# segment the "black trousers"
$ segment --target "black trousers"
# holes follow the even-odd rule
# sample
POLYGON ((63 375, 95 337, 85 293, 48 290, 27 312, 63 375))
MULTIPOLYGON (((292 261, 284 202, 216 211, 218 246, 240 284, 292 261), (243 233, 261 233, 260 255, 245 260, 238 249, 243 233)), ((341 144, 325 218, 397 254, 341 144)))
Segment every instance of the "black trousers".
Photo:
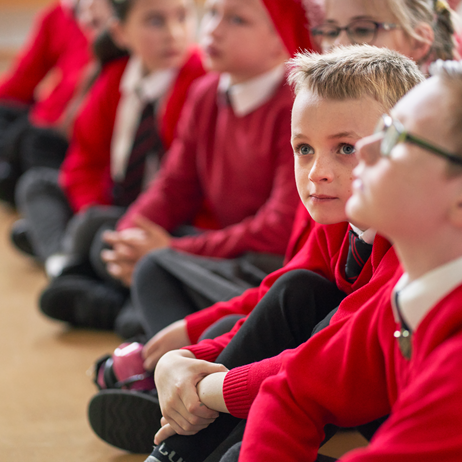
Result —
MULTIPOLYGON (((336 285, 315 273, 305 270, 296 270, 281 276, 255 308, 234 338, 215 361, 224 365, 229 369, 278 355, 284 350, 297 347, 310 337, 315 326, 340 304, 345 295, 336 285)), ((229 437, 237 432, 243 425, 241 420, 228 414, 220 414, 217 420, 207 428, 192 436, 176 435, 164 441, 169 450, 173 450, 187 462, 218 461, 230 446, 236 442, 232 437, 229 445, 225 444, 229 437)))
POLYGON ((145 332, 151 337, 168 325, 190 314, 220 301, 225 301, 240 295, 249 288, 258 286, 267 275, 281 266, 282 258, 278 256, 250 253, 236 259, 223 259, 203 257, 182 252, 168 248, 152 252, 143 258, 136 267, 131 290, 134 305, 139 312, 145 332))

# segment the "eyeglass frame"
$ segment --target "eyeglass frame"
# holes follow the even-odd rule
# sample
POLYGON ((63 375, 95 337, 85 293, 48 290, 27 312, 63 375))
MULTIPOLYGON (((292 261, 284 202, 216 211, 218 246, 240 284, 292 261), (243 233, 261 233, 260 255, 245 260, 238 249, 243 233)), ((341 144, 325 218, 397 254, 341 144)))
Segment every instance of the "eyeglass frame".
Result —
POLYGON ((334 40, 338 38, 342 31, 346 32, 350 40, 355 44, 368 44, 373 42, 376 40, 378 31, 380 29, 387 31, 398 29, 401 27, 399 24, 391 23, 379 22, 367 19, 357 19, 350 22, 347 26, 341 27, 337 26, 328 24, 324 24, 321 26, 312 28, 310 33, 314 36, 319 35, 323 37, 323 33, 316 33, 321 30, 319 29, 324 26, 331 26, 332 28, 337 30, 337 34, 334 40), (359 22, 368 22, 375 25, 374 35, 370 42, 357 42, 352 39, 351 35, 350 28, 353 24, 359 22))
POLYGON ((406 131, 400 121, 387 114, 383 114, 381 118, 383 125, 382 129, 378 130, 380 122, 377 126, 375 133, 378 134, 384 134, 380 144, 380 152, 383 157, 389 157, 393 149, 397 144, 407 142, 415 145, 449 161, 458 165, 462 166, 462 158, 441 148, 436 146, 429 142, 406 131), (384 141, 386 137, 386 133, 393 125, 398 135, 393 145, 387 149, 384 149, 384 141))

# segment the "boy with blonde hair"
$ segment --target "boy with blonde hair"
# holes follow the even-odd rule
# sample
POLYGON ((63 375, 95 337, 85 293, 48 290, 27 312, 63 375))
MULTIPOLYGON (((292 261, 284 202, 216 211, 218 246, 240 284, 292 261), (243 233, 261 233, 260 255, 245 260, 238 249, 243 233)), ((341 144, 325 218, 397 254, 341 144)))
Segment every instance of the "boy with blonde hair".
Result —
POLYGON ((462 116, 458 102, 462 96, 462 66, 456 62, 440 62, 431 70, 434 76, 412 91, 398 103, 391 113, 382 117, 376 134, 357 143, 360 165, 355 170, 354 192, 347 204, 347 213, 352 221, 372 226, 392 241, 402 267, 355 315, 324 330, 296 350, 283 356, 279 373, 264 382, 251 410, 239 461, 314 461, 323 437, 323 427, 329 423, 347 426, 358 425, 390 412, 389 417, 366 448, 354 451, 341 458, 341 462, 408 462, 459 461, 462 453, 461 383, 462 357, 462 320, 460 307, 462 294, 462 116))

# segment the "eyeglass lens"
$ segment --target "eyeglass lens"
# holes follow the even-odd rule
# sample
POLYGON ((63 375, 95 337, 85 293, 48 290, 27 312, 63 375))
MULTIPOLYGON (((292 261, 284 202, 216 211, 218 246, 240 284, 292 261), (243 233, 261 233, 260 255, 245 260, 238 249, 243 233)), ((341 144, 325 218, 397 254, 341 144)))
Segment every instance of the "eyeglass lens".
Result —
MULTIPOLYGON (((372 21, 362 20, 358 20, 349 24, 345 29, 351 42, 355 44, 368 44, 374 41, 378 27, 376 23, 372 21)), ((314 34, 322 36, 322 38, 324 45, 333 45, 343 29, 331 24, 325 24, 314 30, 314 34)))

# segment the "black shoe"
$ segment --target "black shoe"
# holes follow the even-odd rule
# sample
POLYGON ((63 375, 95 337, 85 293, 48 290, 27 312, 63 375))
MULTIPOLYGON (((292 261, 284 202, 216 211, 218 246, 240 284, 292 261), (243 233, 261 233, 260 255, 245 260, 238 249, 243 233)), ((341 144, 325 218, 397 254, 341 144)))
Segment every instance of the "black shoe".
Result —
POLYGON ((96 434, 107 443, 119 448, 133 453, 148 454, 152 452, 154 444, 153 440, 155 435, 160 428, 161 413, 158 399, 154 394, 123 390, 110 390, 102 390, 91 399, 88 410, 88 416, 91 427, 96 434))
POLYGON ((11 241, 16 248, 27 255, 35 257, 36 254, 30 241, 28 234, 28 224, 26 219, 20 219, 12 224, 10 233, 10 237, 11 241))
POLYGON ((42 312, 49 317, 72 324, 73 326, 108 330, 113 330, 114 322, 128 295, 126 291, 87 277, 70 275, 59 277, 52 281, 42 293, 39 301, 39 305, 42 312))

